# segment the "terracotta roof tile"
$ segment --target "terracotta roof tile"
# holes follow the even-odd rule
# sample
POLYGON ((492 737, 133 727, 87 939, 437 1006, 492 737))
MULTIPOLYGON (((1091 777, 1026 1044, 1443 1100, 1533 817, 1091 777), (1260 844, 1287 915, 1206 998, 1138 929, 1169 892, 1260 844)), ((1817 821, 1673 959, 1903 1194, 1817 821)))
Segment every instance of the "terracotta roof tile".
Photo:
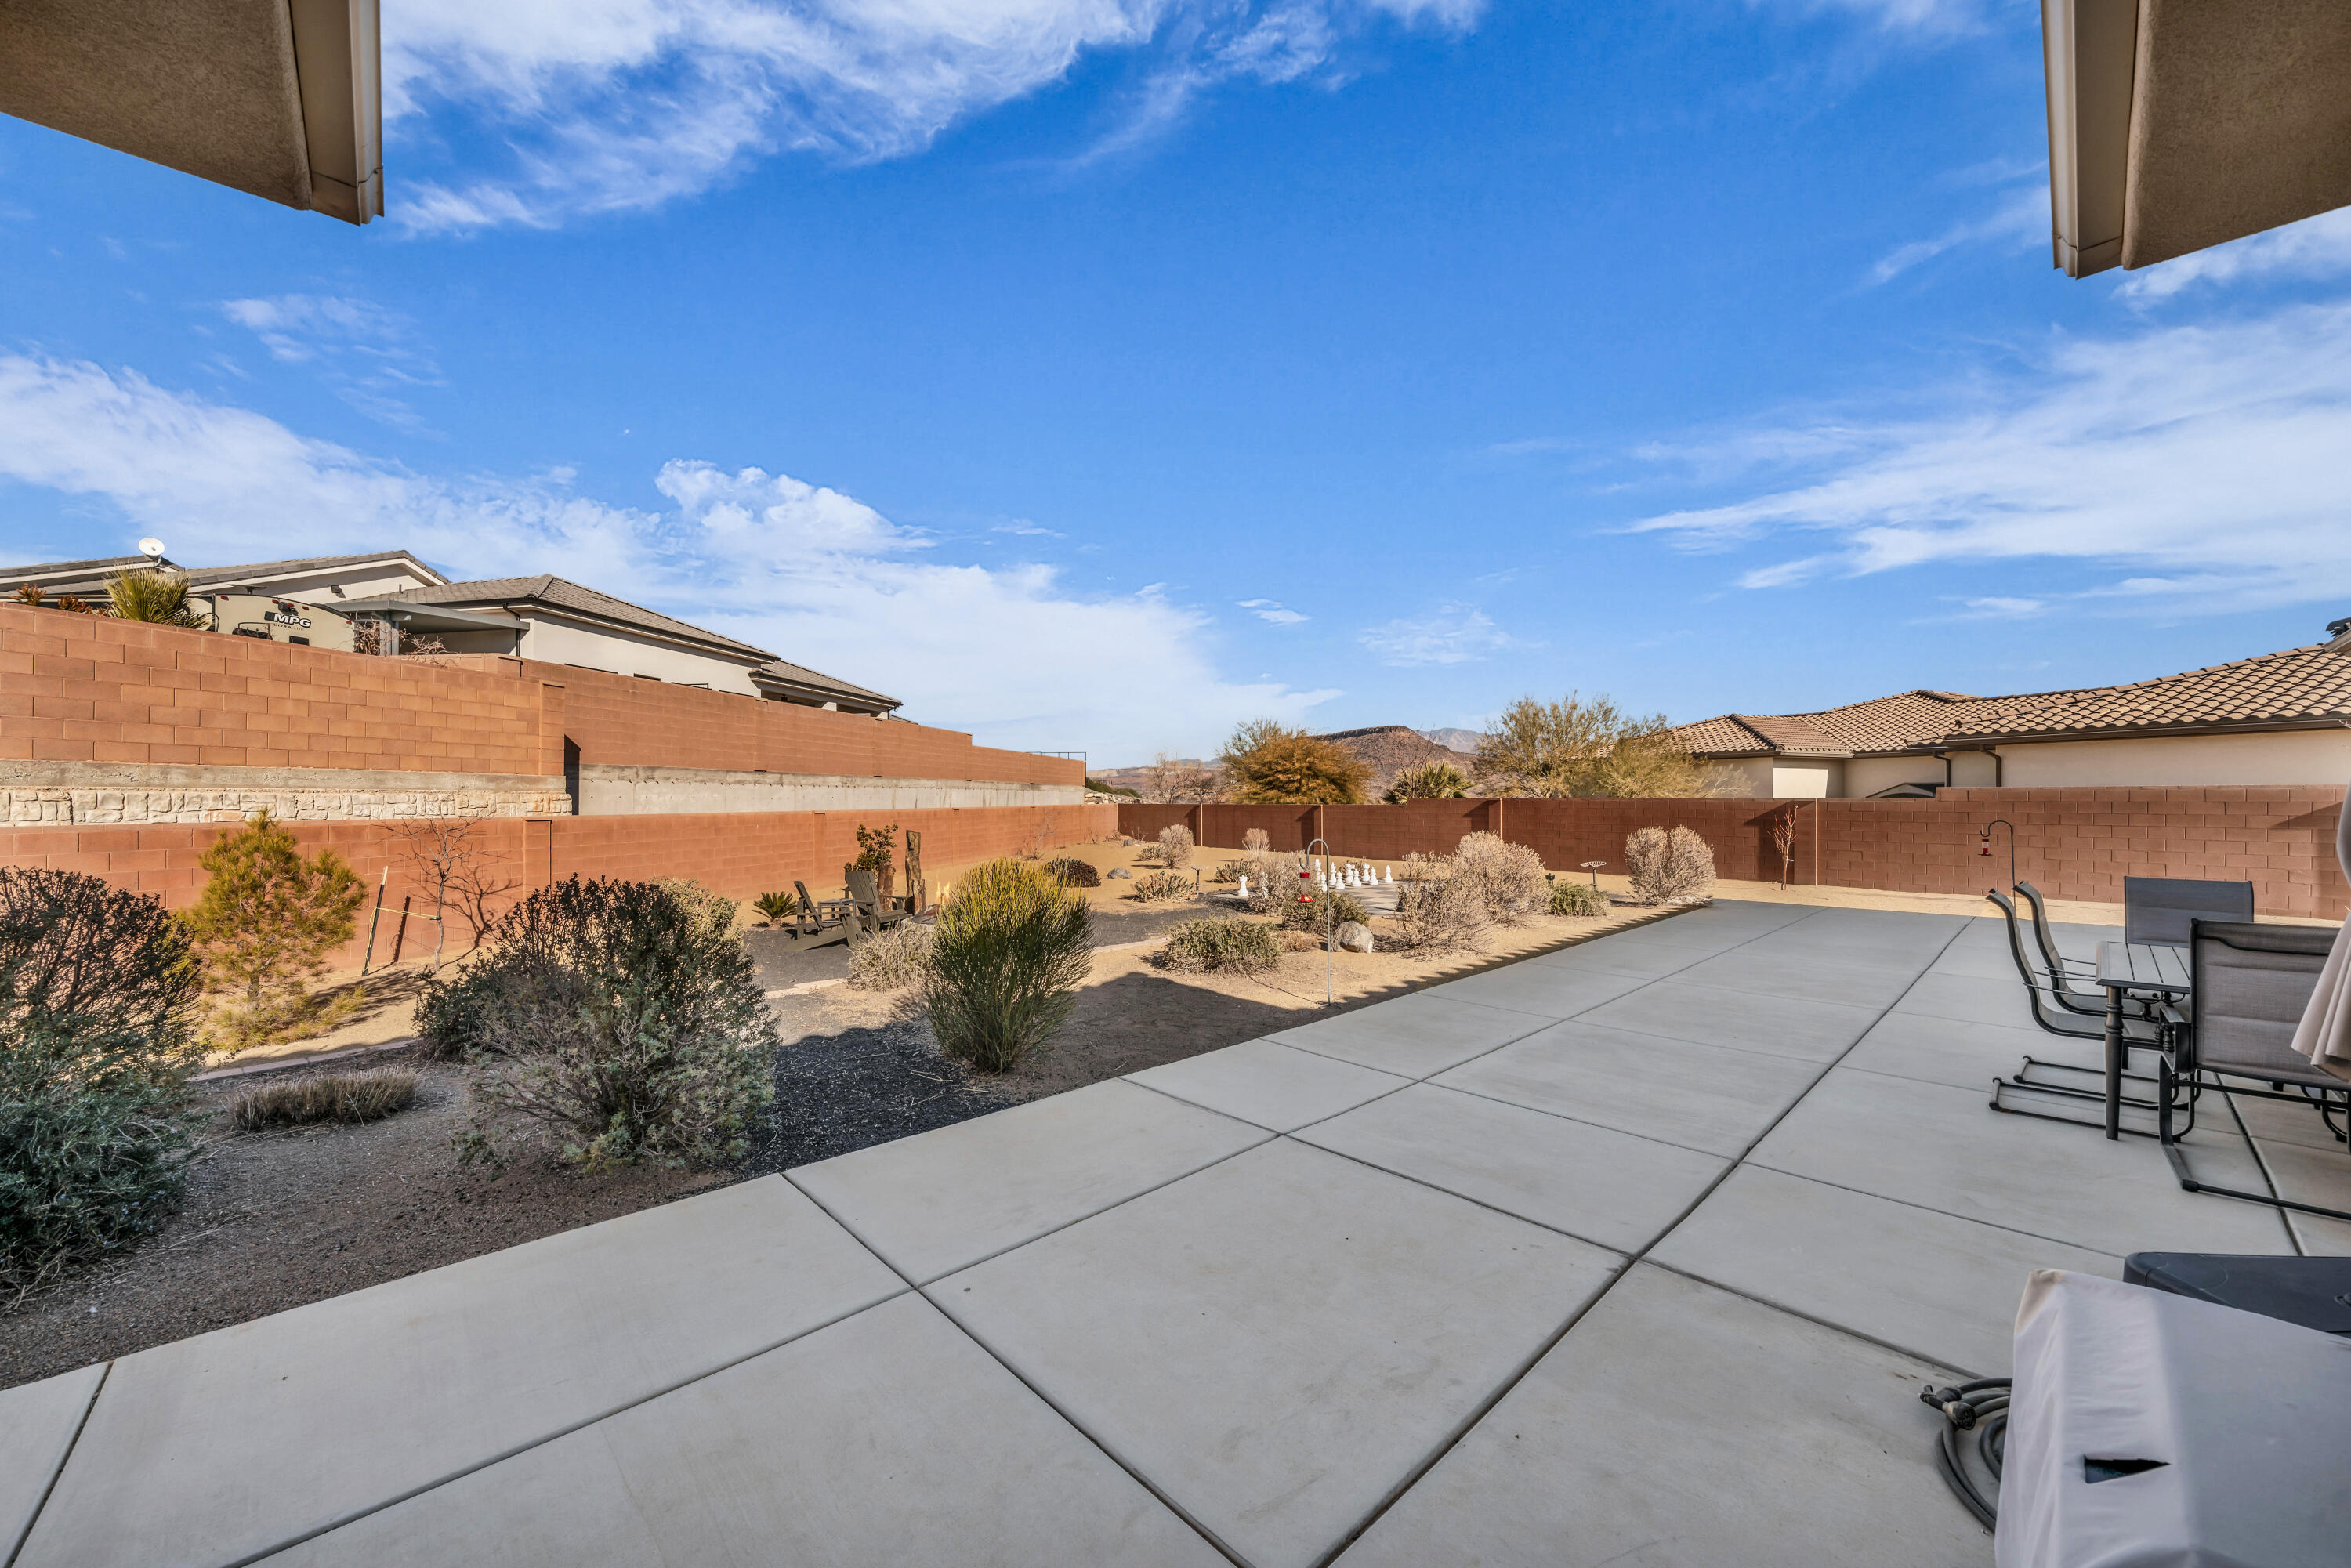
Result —
POLYGON ((2129 685, 2066 695, 2055 700, 1980 715, 1949 732, 1950 737, 1980 741, 2010 737, 2043 737, 2136 731, 2304 725, 2351 721, 2351 660, 2320 643, 2129 685))

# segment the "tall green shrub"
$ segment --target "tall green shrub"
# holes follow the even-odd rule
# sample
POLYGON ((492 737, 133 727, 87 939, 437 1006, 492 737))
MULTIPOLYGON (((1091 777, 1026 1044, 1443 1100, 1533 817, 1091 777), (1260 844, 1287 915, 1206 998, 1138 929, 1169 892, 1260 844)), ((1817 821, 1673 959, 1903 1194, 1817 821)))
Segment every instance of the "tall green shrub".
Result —
POLYGON ((76 1260, 120 1245, 154 1227, 178 1197, 193 1129, 183 1089, 203 1052, 195 1039, 203 982, 184 934, 155 898, 115 890, 97 877, 37 868, 0 867, 0 1289, 19 1296, 76 1260))
POLYGON ((290 833, 264 809, 241 831, 220 838, 199 857, 210 878, 196 904, 178 916, 204 967, 206 990, 232 998, 214 1016, 211 1026, 221 1045, 238 1051, 326 1027, 334 1020, 313 1006, 307 985, 325 972, 327 956, 353 938, 355 915, 365 897, 364 884, 330 848, 306 859, 290 833))
POLYGON ((735 904, 690 883, 585 882, 576 876, 532 894, 498 917, 484 948, 453 975, 429 984, 416 1011, 419 1031, 442 1054, 469 1052, 482 1062, 464 1155, 502 1167, 520 1143, 545 1142, 559 1160, 594 1169, 634 1163, 717 1163, 740 1157, 772 1096, 775 1031, 750 958, 735 929, 735 904))
POLYGON ((1089 971, 1092 920, 1083 894, 1064 887, 1042 868, 1008 858, 977 866, 957 882, 937 924, 931 947, 931 972, 925 983, 925 1003, 942 1050, 988 1073, 1008 1070, 1063 1026, 1074 1006, 1074 990, 1089 971))

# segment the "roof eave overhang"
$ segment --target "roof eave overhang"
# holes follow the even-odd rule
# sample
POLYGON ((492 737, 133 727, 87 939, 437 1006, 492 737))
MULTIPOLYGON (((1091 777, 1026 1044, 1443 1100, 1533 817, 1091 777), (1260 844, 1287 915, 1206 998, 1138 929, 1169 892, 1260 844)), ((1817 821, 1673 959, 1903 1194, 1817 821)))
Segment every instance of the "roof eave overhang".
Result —
POLYGON ((904 705, 901 700, 872 694, 846 692, 841 689, 812 685, 755 671, 752 677, 755 685, 763 690, 769 689, 838 704, 852 704, 862 709, 885 713, 904 705))
POLYGON ((381 615, 413 628, 427 630, 495 630, 511 633, 522 631, 523 623, 516 618, 437 605, 421 604, 392 597, 347 601, 326 607, 343 616, 381 615))
POLYGON ((743 645, 729 645, 684 635, 566 605, 557 605, 537 598, 518 596, 508 599, 490 598, 451 601, 443 602, 475 606, 495 606, 522 618, 565 622, 596 630, 655 641, 705 656, 740 664, 749 670, 777 658, 774 653, 743 645))

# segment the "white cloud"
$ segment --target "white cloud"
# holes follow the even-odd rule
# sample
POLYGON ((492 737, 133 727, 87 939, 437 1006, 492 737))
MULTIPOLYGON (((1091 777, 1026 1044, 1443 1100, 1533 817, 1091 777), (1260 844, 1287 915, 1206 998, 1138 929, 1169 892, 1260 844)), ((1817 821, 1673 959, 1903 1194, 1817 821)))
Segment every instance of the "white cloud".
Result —
POLYGON ((1747 0, 1750 7, 1812 16, 1850 16, 1868 23, 1880 32, 1925 37, 1947 37, 1981 30, 2001 13, 2013 16, 2022 10, 2020 0, 1747 0))
POLYGON ((1987 242, 2011 251, 2047 242, 2050 230, 2050 207, 2046 182, 2011 192, 1991 214, 1956 224, 1932 238, 1907 243, 1888 253, 1873 266, 1867 281, 1873 286, 1886 283, 1902 273, 1953 248, 1987 242))
POLYGON ((400 393, 413 388, 441 384, 440 371, 431 354, 417 340, 410 319, 360 298, 296 294, 223 301, 219 308, 228 319, 253 331, 272 358, 281 362, 312 367, 337 394, 371 417, 400 429, 415 430, 422 423, 400 393))
POLYGON ((2197 285, 2224 283, 2262 277, 2316 278, 2335 277, 2351 270, 2351 207, 2346 207, 2211 248, 2192 253, 2127 275, 2116 293, 2134 303, 2150 303, 2169 298, 2197 285))
POLYGON ((1497 651, 1527 645, 1503 632, 1489 617, 1474 607, 1447 602, 1434 614, 1421 619, 1398 619, 1361 632, 1357 641, 1381 657, 1381 663, 1396 667, 1457 664, 1479 660, 1497 651))
POLYGON ((1748 572, 1745 586, 1770 586, 1823 572, 1856 575, 1938 562, 2065 558, 2134 573, 2098 596, 2169 613, 2211 612, 2351 595, 2351 303, 2336 303, 2211 326, 2170 328, 2104 340, 2064 340, 2015 371, 1963 376, 1929 414, 1904 419, 1823 421, 1811 429, 1756 432, 1683 454, 1708 470, 1773 467, 1782 472, 1765 492, 1733 504, 1650 517, 1634 527, 1671 536, 1687 549, 1713 549, 1792 534, 1805 540, 1796 559, 1748 572))
POLYGON ((1238 607, 1250 610, 1259 620, 1274 625, 1290 625, 1303 622, 1310 618, 1304 614, 1286 608, 1279 601, 1266 599, 1254 599, 1237 602, 1238 607))
POLYGON ((1462 29, 1475 22, 1483 0, 411 0, 385 18, 386 105, 393 125, 429 118, 432 141, 507 145, 514 156, 507 171, 452 184, 424 181, 395 193, 402 221, 424 231, 554 225, 579 214, 644 209, 707 187, 755 158, 790 150, 861 162, 917 152, 956 120, 1057 82, 1085 52, 1156 47, 1160 57, 1135 119, 1155 124, 1172 119, 1201 87, 1239 76, 1280 83, 1324 70, 1347 36, 1376 19, 1462 29))
MULTIPOLYGON (((525 477, 427 476, 298 434, 258 413, 158 387, 134 372, 0 354, 0 478, 104 501, 120 513, 124 540, 154 532, 180 560, 221 562, 403 546, 468 576, 557 572, 773 650, 779 655, 907 699, 910 717, 974 731, 983 743, 1129 755, 1207 746, 1240 720, 1267 715, 1292 722, 1338 693, 1223 680, 1207 651, 1209 617, 1155 591, 1092 599, 1066 591, 1048 566, 1000 571, 931 559, 937 548, 845 494, 778 474, 681 460, 664 464, 655 479, 666 509, 619 507, 576 494, 564 472, 525 477)), ((89 538, 81 553, 108 553, 101 539, 89 538)))

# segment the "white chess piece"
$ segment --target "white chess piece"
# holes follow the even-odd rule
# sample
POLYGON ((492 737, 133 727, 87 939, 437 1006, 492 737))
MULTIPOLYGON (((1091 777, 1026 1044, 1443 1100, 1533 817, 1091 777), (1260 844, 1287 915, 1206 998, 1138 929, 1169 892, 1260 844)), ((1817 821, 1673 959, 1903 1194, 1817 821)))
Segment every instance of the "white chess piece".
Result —
POLYGON ((1238 897, 1245 903, 1249 897, 1249 888, 1248 878, 1246 874, 1238 876, 1238 897))
POLYGON ((1393 885, 1394 881, 1392 869, 1383 873, 1383 881, 1384 885, 1393 885))

